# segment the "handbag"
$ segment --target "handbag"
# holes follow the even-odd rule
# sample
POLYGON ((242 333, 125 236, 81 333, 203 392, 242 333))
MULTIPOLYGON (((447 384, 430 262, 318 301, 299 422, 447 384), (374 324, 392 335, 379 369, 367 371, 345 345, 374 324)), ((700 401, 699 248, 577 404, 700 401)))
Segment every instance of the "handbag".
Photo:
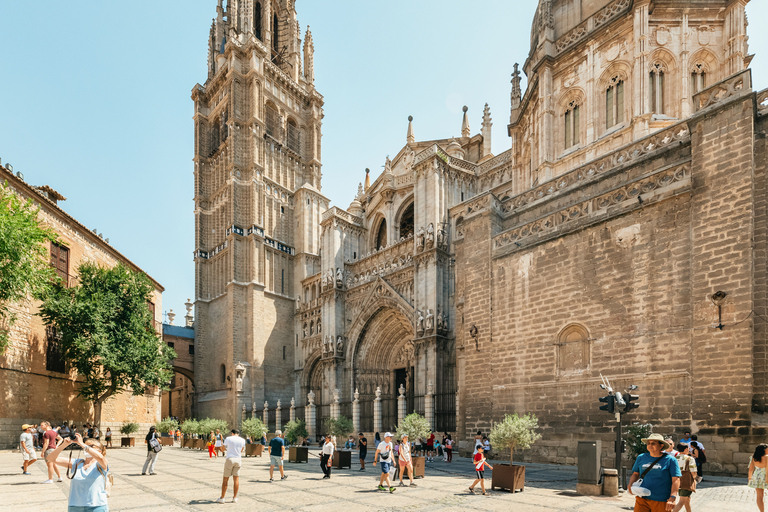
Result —
POLYGON ((696 479, 693 474, 690 470, 690 457, 686 459, 686 463, 684 471, 682 473, 680 484, 680 489, 695 492, 696 488, 696 479))
POLYGON ((113 476, 110 471, 104 472, 101 467, 97 462, 97 468, 104 478, 105 484, 105 492, 108 498, 110 497, 112 488, 114 483, 113 476))

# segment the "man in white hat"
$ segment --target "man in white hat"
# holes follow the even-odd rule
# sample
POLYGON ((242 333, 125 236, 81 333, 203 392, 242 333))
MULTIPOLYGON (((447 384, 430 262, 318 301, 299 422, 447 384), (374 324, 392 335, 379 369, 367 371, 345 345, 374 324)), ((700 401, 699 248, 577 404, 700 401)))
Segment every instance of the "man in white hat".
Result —
POLYGON ((32 425, 24 424, 22 427, 22 433, 20 436, 20 447, 23 457, 23 464, 22 469, 24 475, 30 475, 28 469, 37 459, 34 444, 34 439, 31 433, 32 425))
POLYGON ((637 482, 641 488, 645 489, 644 496, 637 495, 633 512, 667 512, 672 511, 676 503, 680 482, 681 472, 677 460, 664 451, 670 447, 667 441, 659 434, 653 434, 641 441, 646 444, 648 452, 640 455, 635 462, 632 475, 629 482, 629 494, 636 494, 637 489, 632 489, 633 484, 637 482))
POLYGON ((381 469, 382 473, 380 479, 378 490, 387 490, 388 487, 390 493, 393 493, 397 489, 390 483, 390 471, 394 456, 393 454, 392 435, 389 431, 384 434, 384 440, 377 447, 374 457, 373 466, 376 466, 377 460, 380 459, 381 463, 381 469), (383 486, 384 482, 387 482, 387 487, 383 486))

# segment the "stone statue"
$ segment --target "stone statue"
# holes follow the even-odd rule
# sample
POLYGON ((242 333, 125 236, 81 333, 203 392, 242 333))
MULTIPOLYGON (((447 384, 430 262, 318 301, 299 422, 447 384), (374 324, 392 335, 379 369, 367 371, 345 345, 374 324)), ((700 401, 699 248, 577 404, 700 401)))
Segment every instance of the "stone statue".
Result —
POLYGON ((343 337, 339 336, 336 343, 336 350, 339 355, 343 354, 344 343, 342 338, 343 337))
POLYGON ((425 233, 423 227, 419 227, 419 229, 416 236, 416 242, 417 250, 420 250, 419 251, 424 249, 425 241, 425 233))
POLYGON ((437 241, 438 247, 442 248, 446 246, 447 244, 447 234, 445 230, 441 229, 439 229, 437 235, 437 241))
POLYGON ((251 418, 255 418, 256 416, 256 404, 254 401, 252 404, 252 413, 251 418))
POLYGON ((303 328, 303 336, 305 339, 308 335, 308 329, 306 325, 306 323, 303 328))
POLYGON ((320 320, 319 320, 317 324, 317 332, 319 335, 322 331, 322 327, 321 329, 322 324, 320 320))
POLYGON ((340 400, 340 391, 339 389, 335 389, 332 391, 334 403, 338 404, 340 400))
POLYGON ((322 350, 322 354, 324 355, 327 351, 328 340, 327 337, 323 339, 322 350))
POLYGON ((390 173, 392 172, 391 163, 389 156, 387 156, 385 161, 384 172, 386 173, 390 173))
POLYGON ((343 285, 343 272, 341 268, 337 268, 336 271, 336 286, 338 287, 342 287, 343 285))
POLYGON ((291 408, 294 408, 295 406, 295 399, 292 397, 290 404, 291 404, 291 408))
POLYGON ((431 332, 433 330, 434 326, 434 317, 433 313, 431 309, 427 309, 426 322, 425 321, 426 330, 427 332, 431 332))
POLYGON ((434 227, 433 223, 430 223, 427 228, 426 239, 426 243, 427 247, 431 247, 434 243, 434 227))
POLYGON ((235 366, 236 386, 236 390, 239 392, 243 391, 243 384, 245 371, 245 367, 240 362, 235 366))
POLYGON ((423 333, 424 331, 424 326, 425 320, 423 314, 421 310, 417 310, 417 332, 419 333, 423 333))
POLYGON ((444 320, 443 315, 442 315, 440 306, 438 306, 437 311, 436 319, 437 327, 438 332, 443 332, 444 330, 444 320))

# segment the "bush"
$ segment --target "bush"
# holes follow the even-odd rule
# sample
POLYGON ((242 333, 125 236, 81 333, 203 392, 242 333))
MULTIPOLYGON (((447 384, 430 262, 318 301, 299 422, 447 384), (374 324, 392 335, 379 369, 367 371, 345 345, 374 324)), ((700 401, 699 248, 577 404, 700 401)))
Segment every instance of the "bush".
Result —
POLYGON ((324 430, 323 435, 329 434, 336 437, 337 439, 342 439, 349 435, 353 430, 353 424, 352 420, 341 415, 338 419, 330 418, 326 418, 324 422, 324 430))
POLYGON ((494 425, 488 438, 493 445, 510 449, 510 465, 513 465, 513 453, 515 449, 527 449, 542 436, 534 431, 538 428, 538 420, 536 416, 530 413, 520 416, 516 413, 512 415, 506 415, 503 421, 494 425))
POLYGON ((157 431, 162 434, 167 434, 176 431, 179 427, 178 421, 174 419, 169 417, 169 418, 164 419, 159 422, 155 424, 157 431))
POLYGON ((397 437, 402 439, 403 435, 408 435, 410 442, 417 442, 417 438, 427 439, 432 431, 430 424, 424 417, 416 413, 412 413, 405 417, 398 427, 396 433, 397 437))
POLYGON ((138 431, 140 426, 136 423, 130 422, 126 422, 121 426, 120 431, 123 435, 127 435, 128 436, 138 431))
POLYGON ((199 429, 199 422, 194 419, 187 419, 182 423, 180 427, 184 435, 188 437, 198 433, 199 429))
POLYGON ((285 437, 290 444, 296 444, 299 438, 306 438, 308 435, 305 422, 302 420, 295 420, 287 423, 285 427, 284 433, 285 437))
POLYGON ((652 433, 653 429, 652 424, 642 424, 636 423, 628 427, 624 437, 627 443, 628 456, 633 462, 641 454, 647 452, 647 447, 642 441, 642 439, 646 438, 652 433))
POLYGON ((251 418, 244 420, 241 424, 241 433, 246 436, 250 437, 253 442, 255 442, 259 440, 264 432, 267 432, 267 429, 264 424, 263 421, 257 418, 251 418))
POLYGON ((226 435, 228 428, 228 424, 226 421, 213 418, 206 418, 199 421, 198 426, 198 432, 199 436, 202 436, 207 439, 212 430, 214 432, 218 429, 222 435, 226 435))

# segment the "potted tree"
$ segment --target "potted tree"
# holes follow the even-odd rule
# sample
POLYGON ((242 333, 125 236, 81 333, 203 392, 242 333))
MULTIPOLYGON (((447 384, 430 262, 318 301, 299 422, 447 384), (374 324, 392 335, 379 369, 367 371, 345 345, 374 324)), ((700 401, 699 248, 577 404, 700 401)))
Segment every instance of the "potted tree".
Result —
POLYGON ((524 490, 525 480, 525 466, 513 464, 514 449, 527 449, 542 436, 535 431, 538 427, 538 420, 536 416, 530 413, 521 416, 516 413, 512 415, 506 415, 503 421, 494 425, 488 438, 495 446, 509 448, 510 452, 510 464, 495 464, 492 473, 492 489, 497 488, 507 489, 513 492, 524 490))
POLYGON ((174 432, 178 429, 179 425, 178 421, 174 419, 169 417, 160 421, 155 425, 157 430, 161 436, 160 441, 162 446, 174 446, 174 432))
POLYGON ((287 423, 284 432, 285 437, 291 445, 289 449, 289 462, 308 462, 308 447, 304 446, 298 446, 299 442, 308 436, 308 432, 304 420, 295 420, 287 423))
POLYGON ((262 452, 264 447, 259 441, 261 438, 263 433, 267 431, 263 421, 257 418, 251 418, 244 420, 241 424, 241 432, 251 438, 251 443, 246 445, 246 456, 262 456, 262 452))
POLYGON ((351 468, 351 450, 347 450, 339 448, 338 443, 344 440, 353 430, 353 424, 352 420, 343 416, 339 416, 339 418, 326 418, 324 424, 325 432, 336 438, 337 444, 333 457, 333 467, 339 469, 343 469, 344 467, 351 468))
POLYGON ((131 447, 135 446, 135 438, 129 436, 139 430, 139 424, 132 422, 126 422, 121 426, 120 431, 123 436, 121 439, 121 447, 131 447))
MULTIPOLYGON (((418 438, 427 439, 432 431, 430 424, 426 418, 416 413, 412 413, 404 418, 398 426, 396 434, 399 439, 406 435, 408 436, 410 442, 416 442, 418 438)), ((425 474, 425 457, 412 456, 412 461, 414 478, 424 478, 425 474)))
POLYGON ((195 441, 194 436, 198 434, 199 426, 199 422, 194 419, 187 419, 182 423, 180 427, 184 436, 182 443, 182 447, 189 448, 193 448, 196 440, 195 441))

